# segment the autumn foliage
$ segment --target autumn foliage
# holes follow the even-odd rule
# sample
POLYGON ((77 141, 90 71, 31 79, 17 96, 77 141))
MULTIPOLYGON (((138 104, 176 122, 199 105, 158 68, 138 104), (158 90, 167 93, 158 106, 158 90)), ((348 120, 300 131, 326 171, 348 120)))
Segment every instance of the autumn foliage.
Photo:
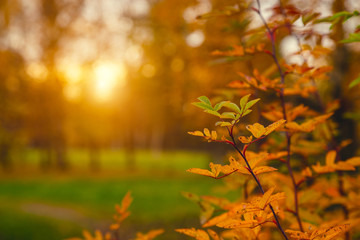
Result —
MULTIPOLYGON (((334 68, 328 60, 326 64, 319 63, 332 53, 331 49, 320 44, 325 36, 315 32, 315 26, 320 23, 330 23, 330 31, 359 12, 340 12, 331 17, 321 18, 319 13, 301 10, 292 5, 279 4, 272 9, 273 14, 267 21, 262 14, 260 1, 251 4, 241 3, 236 6, 201 16, 200 19, 226 17, 238 15, 241 20, 253 13, 262 23, 256 28, 250 27, 243 29, 240 44, 234 45, 229 50, 214 50, 212 56, 245 61, 252 68, 247 72, 238 72, 239 80, 235 80, 227 86, 237 93, 233 101, 226 100, 213 103, 207 96, 201 96, 194 105, 217 118, 216 129, 189 132, 189 134, 200 137, 209 142, 228 144, 233 148, 233 153, 225 164, 210 163, 209 169, 191 168, 189 172, 217 179, 223 178, 227 185, 244 191, 243 197, 233 202, 226 199, 206 196, 195 196, 187 192, 188 198, 201 204, 202 208, 201 218, 203 229, 177 229, 177 231, 199 240, 238 239, 351 239, 358 234, 360 220, 355 199, 359 199, 358 176, 347 172, 357 173, 356 167, 360 165, 360 157, 342 158, 342 152, 352 141, 339 138, 338 123, 333 117, 340 106, 341 100, 322 96, 321 89, 324 85, 329 84, 329 75, 334 68), (300 61, 289 63, 279 54, 280 40, 288 36, 296 38, 299 50, 293 54, 299 57, 300 61), (272 58, 272 64, 265 67, 252 60, 257 55, 261 55, 265 58, 272 58), (314 43, 310 38, 317 39, 314 43), (301 21, 300 26, 295 21, 301 21)), ((336 44, 355 42, 358 34, 356 29, 350 37, 336 44)), ((358 79, 350 83, 351 88, 357 85, 358 79)))
MULTIPOLYGON (((326 96, 321 92, 323 87, 329 83, 329 74, 335 69, 327 59, 334 50, 320 44, 326 36, 315 31, 317 24, 330 23, 330 32, 349 18, 359 16, 358 12, 340 12, 330 17, 320 18, 320 13, 300 10, 293 5, 278 4, 272 9, 273 15, 266 20, 262 14, 260 2, 250 3, 241 0, 236 6, 219 9, 199 17, 200 20, 215 18, 237 17, 243 20, 250 16, 259 20, 260 24, 256 27, 245 24, 238 44, 213 51, 211 57, 245 61, 252 68, 247 72, 238 72, 238 79, 227 85, 235 94, 234 99, 225 99, 218 101, 219 97, 212 97, 201 96, 193 105, 201 109, 216 120, 214 129, 196 130, 188 133, 213 144, 227 144, 234 150, 226 163, 210 163, 208 169, 190 168, 188 172, 216 179, 222 179, 225 183, 224 188, 237 189, 243 193, 241 197, 235 201, 213 196, 200 196, 190 193, 184 193, 185 197, 201 205, 201 229, 189 228, 180 228, 175 230, 198 240, 245 239, 295 239, 300 240, 357 239, 359 235, 360 178, 357 168, 360 164, 360 157, 343 158, 343 153, 352 141, 339 136, 339 123, 334 116, 341 105, 341 100, 326 96), (289 64, 279 53, 280 41, 287 36, 292 36, 297 40, 299 51, 295 53, 301 60, 289 64), (272 63, 265 67, 252 59, 259 55, 266 59, 271 59, 272 63), (317 41, 309 41, 310 37, 317 41)), ((128 216, 127 208, 131 201, 128 194, 118 208, 114 224, 109 227, 111 231, 118 231, 121 221, 128 216)), ((343 44, 359 41, 358 28, 348 38, 337 44, 343 44)), ((150 232, 147 236, 141 234, 135 239, 150 239, 158 233, 150 232)), ((356 79, 350 83, 350 89, 355 89, 360 80, 356 79)), ((93 238, 86 232, 85 239, 103 239, 93 238)), ((113 239, 107 234, 104 239, 113 239)))

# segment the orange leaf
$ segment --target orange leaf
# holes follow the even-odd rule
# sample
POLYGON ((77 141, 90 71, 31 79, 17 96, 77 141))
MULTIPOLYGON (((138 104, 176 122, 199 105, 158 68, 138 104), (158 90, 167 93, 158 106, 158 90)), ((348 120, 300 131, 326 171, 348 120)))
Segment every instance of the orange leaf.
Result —
POLYGON ((268 135, 269 134, 279 127, 287 121, 283 119, 282 119, 280 120, 279 120, 269 125, 265 128, 265 132, 264 135, 268 135))
POLYGON ((189 172, 205 176, 214 177, 215 177, 213 173, 211 171, 203 169, 197 168, 191 168, 186 171, 189 172))
POLYGON ((190 229, 175 229, 175 231, 176 231, 183 234, 187 235, 194 238, 198 240, 210 240, 209 236, 204 230, 192 228, 190 229))
POLYGON ((311 239, 307 233, 304 233, 300 231, 288 230, 285 231, 285 232, 290 234, 290 237, 296 239, 309 240, 311 239))
POLYGON ((259 138, 260 137, 264 134, 266 130, 264 126, 258 123, 256 123, 252 125, 248 125, 246 126, 247 130, 248 130, 252 133, 255 138, 259 138))
POLYGON ((196 131, 192 132, 188 132, 188 134, 196 136, 201 136, 202 137, 205 135, 200 131, 196 131))
POLYGON ((238 219, 226 219, 225 221, 219 222, 216 226, 229 229, 238 228, 248 228, 252 227, 257 224, 258 224, 258 221, 254 220, 249 220, 245 221, 238 219))
POLYGON ((275 188, 276 187, 273 187, 271 188, 267 191, 265 192, 261 198, 260 203, 259 201, 258 206, 260 209, 264 209, 267 204, 268 204, 270 197, 273 192, 275 188))
POLYGON ((137 233, 137 235, 135 239, 136 240, 151 240, 153 239, 164 232, 164 230, 162 229, 155 229, 157 230, 152 230, 145 234, 139 233, 137 233))
POLYGON ((211 237, 213 240, 220 240, 220 238, 216 232, 210 229, 207 229, 208 233, 211 237))
POLYGON ((326 156, 326 165, 329 166, 333 166, 335 162, 337 153, 335 152, 337 151, 331 150, 333 151, 329 151, 326 156))
POLYGON ((273 172, 271 171, 276 171, 277 169, 272 167, 266 166, 259 166, 261 167, 257 167, 253 169, 254 174, 257 175, 262 173, 273 172))
POLYGON ((253 137, 253 136, 248 137, 242 136, 241 136, 238 138, 239 140, 240 141, 244 144, 250 143, 252 141, 253 137))

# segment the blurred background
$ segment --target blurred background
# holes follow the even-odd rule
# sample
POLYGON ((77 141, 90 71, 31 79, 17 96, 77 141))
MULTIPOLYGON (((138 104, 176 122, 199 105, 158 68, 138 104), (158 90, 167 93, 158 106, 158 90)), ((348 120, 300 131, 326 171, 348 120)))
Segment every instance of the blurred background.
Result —
MULTIPOLYGON (((227 99, 234 95, 233 91, 223 87, 230 82, 239 78, 235 72, 249 68, 246 63, 216 59, 209 54, 214 50, 228 47, 239 41, 241 30, 249 24, 249 19, 239 19, 235 17, 196 20, 196 16, 224 7, 223 1, 209 0, 0 0, 0 239, 62 239, 81 235, 82 229, 104 228, 110 222, 115 204, 119 203, 127 191, 131 190, 135 199, 132 208, 133 214, 123 228, 122 234, 127 237, 133 237, 137 231, 147 231, 155 227, 169 228, 162 239, 182 239, 171 229, 199 226, 197 206, 181 196, 181 190, 207 195, 218 183, 211 180, 186 174, 185 170, 191 167, 206 167, 211 159, 220 162, 228 147, 201 142, 196 138, 188 136, 186 132, 214 126, 213 120, 190 104, 199 96, 204 95, 227 99)), ((318 7, 324 16, 331 15, 332 11, 360 7, 357 1, 324 1, 313 1, 311 7, 318 7)), ((356 45, 341 51, 346 62, 341 77, 351 80, 356 72, 356 62, 359 58, 356 45)), ((274 1, 263 1, 264 14, 274 1)), ((292 1, 304 9, 310 4, 292 1)), ((346 29, 334 36, 341 39, 346 33, 346 29)), ((328 46, 336 47, 329 36, 328 46)), ((238 1, 226 1, 228 6, 238 1)), ((294 44, 288 38, 286 46, 294 44)), ((349 21, 350 27, 356 23, 349 21)), ((269 64, 268 58, 263 64, 269 64)))

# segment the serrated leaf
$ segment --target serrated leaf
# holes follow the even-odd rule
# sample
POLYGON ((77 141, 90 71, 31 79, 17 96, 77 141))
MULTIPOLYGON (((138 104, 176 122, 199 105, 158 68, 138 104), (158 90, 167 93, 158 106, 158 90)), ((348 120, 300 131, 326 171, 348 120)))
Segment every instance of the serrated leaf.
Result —
POLYGON ((240 108, 243 109, 244 109, 245 106, 248 101, 249 98, 251 94, 247 94, 249 95, 246 95, 240 99, 240 108))
POLYGON ((208 97, 204 96, 200 96, 202 97, 198 97, 198 101, 199 100, 204 103, 211 106, 211 102, 208 97))

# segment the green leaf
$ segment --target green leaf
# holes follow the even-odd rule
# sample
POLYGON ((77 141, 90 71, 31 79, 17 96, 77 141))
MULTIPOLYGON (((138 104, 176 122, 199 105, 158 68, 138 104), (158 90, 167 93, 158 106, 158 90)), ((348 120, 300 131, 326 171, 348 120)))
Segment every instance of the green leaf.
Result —
POLYGON ((352 88, 360 83, 360 75, 349 84, 349 88, 352 88))
POLYGON ((202 97, 198 97, 198 101, 199 99, 202 103, 203 102, 208 105, 212 106, 210 101, 208 97, 204 96, 200 96, 202 97))
POLYGON ((242 111, 245 111, 250 108, 260 100, 260 98, 259 98, 252 100, 248 102, 245 106, 245 109, 242 111))
POLYGON ((233 125, 229 122, 224 122, 219 125, 222 127, 226 126, 230 126, 233 125))
POLYGON ((217 103, 214 107, 214 111, 218 111, 223 107, 224 101, 223 102, 217 103))
POLYGON ((347 43, 360 42, 360 33, 351 33, 348 38, 340 41, 340 43, 347 43))
POLYGON ((224 119, 235 119, 236 115, 234 112, 223 112, 220 117, 224 119))
POLYGON ((193 104, 193 105, 202 109, 209 110, 213 110, 213 108, 209 105, 208 105, 203 102, 196 102, 191 104, 193 104))
POLYGON ((252 112, 252 110, 251 109, 247 109, 243 114, 242 116, 245 116, 252 112))
POLYGON ((205 110, 205 112, 216 116, 221 117, 220 113, 217 112, 212 110, 205 110))
POLYGON ((240 108, 235 104, 231 102, 227 101, 228 102, 224 102, 223 105, 224 106, 230 109, 235 111, 236 112, 240 114, 240 108))
POLYGON ((245 96, 240 99, 240 108, 243 109, 246 104, 247 103, 249 98, 251 94, 249 94, 245 96))
POLYGON ((321 16, 319 15, 321 14, 316 12, 309 15, 303 15, 302 17, 302 21, 304 25, 305 25, 315 19, 319 16, 321 16))

